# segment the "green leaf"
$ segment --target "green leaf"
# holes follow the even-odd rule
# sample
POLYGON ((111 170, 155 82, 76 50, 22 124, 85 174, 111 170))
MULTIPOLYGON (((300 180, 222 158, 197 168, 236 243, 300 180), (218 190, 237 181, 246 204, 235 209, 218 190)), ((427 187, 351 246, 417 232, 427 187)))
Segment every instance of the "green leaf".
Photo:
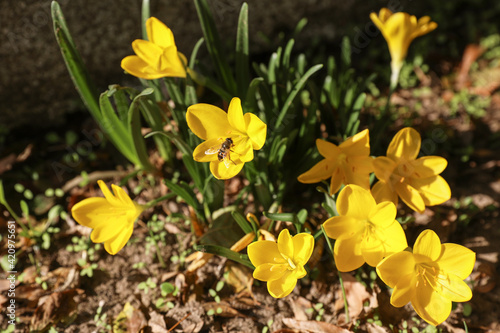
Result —
POLYGON ((99 100, 99 104, 102 112, 101 126, 104 132, 108 135, 115 146, 129 161, 137 165, 141 164, 140 163, 138 158, 133 150, 133 142, 127 129, 115 113, 115 111, 106 92, 103 92, 99 100))
POLYGON ((244 2, 241 7, 238 23, 237 33, 236 48, 236 78, 238 95, 242 97, 246 95, 248 84, 250 80, 249 65, 249 52, 248 29, 248 6, 246 2, 244 2))
POLYGON ((51 11, 55 36, 71 78, 79 94, 87 108, 98 123, 101 124, 101 118, 98 100, 98 94, 94 84, 89 75, 67 27, 66 22, 60 7, 56 0, 51 3, 51 11))
POLYGON ((167 179, 164 179, 164 182, 168 188, 178 196, 182 198, 187 204, 197 211, 200 211, 201 205, 192 191, 186 189, 186 187, 178 184, 176 184, 171 181, 167 179))
POLYGON ((256 269, 255 268, 248 258, 248 256, 231 250, 230 249, 215 245, 195 245, 194 250, 206 253, 210 253, 216 255, 222 256, 226 258, 242 264, 252 269, 256 269))
POLYGON ((272 220, 279 221, 294 222, 298 221, 296 219, 296 214, 292 213, 274 213, 264 212, 263 215, 272 220))
POLYGON ((300 79, 295 85, 293 89, 290 93, 283 106, 280 112, 275 124, 275 128, 279 128, 289 108, 293 102, 298 93, 303 87, 308 79, 312 75, 322 68, 323 66, 321 63, 310 68, 300 79))
POLYGON ((143 0, 142 3, 141 13, 142 29, 142 34, 143 40, 148 40, 147 30, 146 27, 146 23, 147 19, 149 19, 151 15, 150 14, 150 1, 148 0, 143 0))
POLYGON ((221 80, 224 84, 226 90, 230 92, 234 97, 236 89, 236 85, 229 65, 225 57, 225 53, 222 47, 222 44, 216 28, 214 20, 207 2, 206 0, 194 0, 197 12, 208 50, 214 64, 216 70, 221 80))
POLYGON ((252 227, 248 221, 246 220, 242 214, 235 210, 231 212, 231 214, 234 219, 238 224, 244 233, 246 234, 250 233, 254 231, 252 227))
POLYGON ((190 57, 189 66, 190 68, 194 68, 196 61, 197 55, 201 46, 204 42, 204 38, 200 38, 195 45, 192 52, 190 57))

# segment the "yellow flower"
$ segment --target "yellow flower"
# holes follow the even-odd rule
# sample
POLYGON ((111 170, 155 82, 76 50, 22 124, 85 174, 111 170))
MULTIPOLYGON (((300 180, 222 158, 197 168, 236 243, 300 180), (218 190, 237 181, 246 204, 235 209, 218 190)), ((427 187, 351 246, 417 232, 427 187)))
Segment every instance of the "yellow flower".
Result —
POLYGON ((298 180, 303 183, 316 183, 331 177, 330 194, 336 193, 340 188, 342 184, 355 184, 369 190, 369 176, 372 171, 372 159, 370 156, 369 133, 367 129, 349 138, 338 146, 323 140, 317 139, 316 143, 319 153, 325 158, 318 163, 309 170, 298 177, 298 180))
POLYGON ((338 270, 344 272, 355 270, 366 262, 371 266, 375 266, 387 255, 404 250, 407 246, 406 236, 400 224, 395 220, 396 214, 396 208, 393 203, 389 202, 376 203, 370 192, 356 185, 348 185, 339 194, 336 205, 339 215, 328 219, 323 225, 327 236, 336 240, 334 247, 334 257, 338 270))
POLYGON ((426 206, 431 206, 440 204, 450 199, 451 193, 448 183, 439 175, 446 167, 447 163, 446 159, 436 156, 426 156, 417 159, 421 144, 421 139, 419 133, 414 129, 407 127, 399 131, 392 140, 387 150, 387 156, 377 157, 373 162, 375 174, 379 181, 372 187, 372 192, 377 202, 391 201, 397 206, 398 200, 398 196, 412 209, 420 213, 424 211, 426 206))
POLYGON ((469 276, 474 266, 476 253, 460 245, 449 243, 441 244, 439 237, 431 230, 425 230, 420 234, 415 243, 413 253, 406 251, 396 253, 384 259, 378 264, 376 269, 379 276, 389 287, 394 288, 391 298, 391 304, 396 307, 401 307, 410 302, 419 316, 432 325, 437 325, 443 322, 450 315, 452 302, 464 302, 470 300, 472 296, 472 291, 463 280, 469 276))
POLYGON ((304 277, 307 273, 304 266, 308 261, 312 253, 314 246, 314 239, 312 235, 305 233, 300 233, 291 237, 288 230, 285 229, 280 232, 277 242, 266 240, 256 241, 248 246, 248 255, 251 262, 256 267, 253 274, 254 279, 268 282, 267 287, 270 294, 275 298, 281 298, 290 294, 295 287, 297 280, 304 277))
POLYGON ((257 150, 261 149, 265 142, 267 130, 267 126, 256 115, 249 113, 243 114, 240 99, 235 97, 231 101, 227 113, 215 106, 201 103, 190 106, 187 111, 186 117, 188 125, 194 134, 205 141, 196 147, 193 153, 194 160, 200 162, 210 162, 210 169, 213 175, 218 179, 228 179, 233 177, 240 172, 245 162, 251 161, 254 157, 253 150, 257 150))
POLYGON ((96 243, 104 243, 105 250, 109 253, 113 255, 120 251, 131 237, 133 230, 134 223, 144 209, 141 206, 130 199, 123 189, 113 184, 111 185, 114 193, 114 196, 102 180, 98 180, 98 184, 104 194, 104 198, 100 197, 87 198, 74 205, 71 211, 74 219, 81 225, 92 228, 91 240, 96 243))
POLYGON ((132 43, 132 47, 136 55, 128 56, 123 59, 120 66, 127 72, 137 77, 150 80, 165 77, 186 77, 186 72, 185 67, 187 63, 187 59, 182 53, 178 52, 172 31, 163 23, 155 17, 151 17, 145 22, 149 41, 138 39, 132 43))
POLYGON ((392 11, 386 8, 381 8, 378 17, 376 13, 371 13, 370 17, 374 24, 379 28, 387 42, 391 56, 391 64, 392 72, 391 83, 395 85, 397 83, 399 72, 406 57, 409 46, 415 38, 426 34, 437 28, 437 23, 431 21, 430 16, 425 16, 417 20, 416 16, 411 16, 407 13, 403 12, 392 13, 392 11))

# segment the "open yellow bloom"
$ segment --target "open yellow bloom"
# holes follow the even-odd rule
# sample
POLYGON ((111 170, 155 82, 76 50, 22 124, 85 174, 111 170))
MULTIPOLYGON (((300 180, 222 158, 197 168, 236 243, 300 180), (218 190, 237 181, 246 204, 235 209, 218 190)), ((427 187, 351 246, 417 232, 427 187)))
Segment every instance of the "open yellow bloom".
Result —
POLYGON ((392 140, 387 150, 387 156, 377 157, 373 162, 375 174, 379 181, 372 187, 372 192, 377 202, 390 201, 397 205, 398 201, 398 196, 412 209, 420 213, 424 211, 426 206, 431 206, 440 204, 450 199, 451 195, 451 191, 447 182, 439 175, 446 167, 447 163, 446 159, 436 156, 425 156, 417 159, 421 144, 421 138, 419 133, 414 129, 407 127, 399 131, 392 140))
POLYGON ((369 133, 367 129, 349 138, 338 146, 323 140, 317 138, 316 143, 319 153, 325 158, 318 163, 309 170, 298 177, 298 180, 303 183, 315 183, 326 179, 331 178, 330 193, 332 195, 338 191, 342 184, 355 184, 369 190, 369 174, 373 171, 372 164, 372 159, 370 155, 369 133))
POLYGON ((396 307, 402 307, 410 301, 418 315, 432 325, 437 325, 443 322, 450 315, 452 302, 464 302, 470 300, 473 292, 463 280, 469 276, 474 266, 476 253, 460 245, 449 243, 441 244, 439 237, 431 230, 425 230, 419 236, 414 244, 413 253, 405 251, 391 255, 380 262, 376 269, 379 276, 389 287, 394 288, 391 298, 391 304, 396 307))
POLYGON ((245 162, 251 161, 254 157, 253 150, 260 150, 265 143, 267 131, 267 125, 259 119, 256 115, 249 113, 243 114, 240 99, 236 97, 231 100, 227 113, 215 106, 202 103, 196 104, 189 107, 186 114, 187 124, 194 134, 205 141, 196 147, 193 153, 194 160, 200 162, 210 162, 210 169, 213 175, 218 179, 228 179, 233 177, 241 171, 245 162))
POLYGON ((437 23, 431 21, 430 16, 425 16, 419 19, 404 12, 400 12, 394 13, 387 8, 381 8, 378 17, 376 13, 371 13, 370 17, 374 24, 379 28, 387 42, 391 56, 391 66, 392 72, 391 83, 396 84, 397 82, 400 70, 406 57, 409 46, 415 38, 428 33, 437 28, 437 23))
POLYGON ((281 298, 290 294, 296 286, 297 280, 304 277, 307 273, 304 266, 308 261, 313 251, 314 245, 314 239, 312 235, 305 233, 300 233, 292 237, 286 228, 280 232, 277 242, 266 240, 257 241, 248 246, 248 255, 250 260, 255 267, 253 277, 258 280, 267 281, 267 287, 270 294, 275 298, 281 298))
POLYGON ((186 72, 185 67, 187 63, 187 59, 182 53, 178 52, 172 31, 163 23, 155 17, 150 17, 146 22, 146 29, 149 41, 138 39, 132 42, 132 47, 136 55, 128 56, 122 59, 121 66, 125 71, 137 77, 150 80, 165 77, 186 77, 186 72))
POLYGON ((334 247, 334 258, 338 270, 344 272, 355 270, 366 262, 371 266, 375 266, 386 256, 404 250, 407 246, 406 236, 401 226, 395 219, 397 213, 395 205, 391 202, 384 202, 377 204, 370 192, 356 185, 347 185, 339 194, 336 205, 339 215, 331 218, 324 222, 323 226, 328 237, 336 239, 334 247))
POLYGON ((71 211, 73 217, 79 224, 93 229, 91 236, 91 240, 96 243, 104 243, 104 247, 107 252, 113 255, 120 251, 125 245, 132 235, 134 223, 142 212, 143 207, 131 200, 122 188, 112 184, 113 194, 102 180, 98 180, 98 184, 105 197, 98 197, 88 198, 81 201, 74 205, 71 211))

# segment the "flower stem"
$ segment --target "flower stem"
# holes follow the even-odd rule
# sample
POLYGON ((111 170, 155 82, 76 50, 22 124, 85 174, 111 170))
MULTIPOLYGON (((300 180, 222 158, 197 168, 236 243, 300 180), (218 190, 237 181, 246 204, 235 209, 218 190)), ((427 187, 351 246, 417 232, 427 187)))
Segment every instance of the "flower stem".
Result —
MULTIPOLYGON (((344 301, 345 312, 346 318, 346 323, 349 323, 350 321, 349 311, 347 299, 344 285, 342 275, 341 277, 341 273, 337 268, 339 279, 344 301)), ((327 236, 325 231, 323 225, 321 225, 321 231, 322 231, 327 243, 328 247, 329 250, 332 256, 332 261, 336 268, 336 265, 334 259, 332 247, 329 237, 327 236)))

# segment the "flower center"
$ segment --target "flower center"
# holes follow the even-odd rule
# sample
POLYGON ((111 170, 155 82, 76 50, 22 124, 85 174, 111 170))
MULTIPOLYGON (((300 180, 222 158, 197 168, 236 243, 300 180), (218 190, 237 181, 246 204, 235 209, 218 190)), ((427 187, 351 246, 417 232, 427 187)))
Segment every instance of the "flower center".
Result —
POLYGON ((419 287, 420 285, 433 287, 431 288, 436 289, 437 285, 440 285, 439 281, 440 277, 440 273, 439 269, 436 264, 426 263, 420 263, 415 266, 417 280, 416 283, 416 287, 419 287))

